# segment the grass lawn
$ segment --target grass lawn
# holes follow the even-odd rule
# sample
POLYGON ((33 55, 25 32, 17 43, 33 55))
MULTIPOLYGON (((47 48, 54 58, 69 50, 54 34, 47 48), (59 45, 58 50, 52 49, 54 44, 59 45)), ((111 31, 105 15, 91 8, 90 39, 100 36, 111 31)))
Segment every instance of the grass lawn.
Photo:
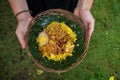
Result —
POLYGON ((95 30, 92 36, 89 49, 87 54, 81 64, 74 69, 65 73, 58 74, 43 72, 42 73, 41 69, 36 66, 31 60, 26 53, 24 53, 15 35, 15 31, 17 23, 15 19, 8 3, 7 0, 0 0, 1 1, 0 4, 0 80, 109 80, 109 77, 113 75, 115 78, 115 80, 120 80, 120 33, 120 0, 95 0, 94 4, 92 8, 92 12, 94 17, 96 21, 95 26, 95 30))

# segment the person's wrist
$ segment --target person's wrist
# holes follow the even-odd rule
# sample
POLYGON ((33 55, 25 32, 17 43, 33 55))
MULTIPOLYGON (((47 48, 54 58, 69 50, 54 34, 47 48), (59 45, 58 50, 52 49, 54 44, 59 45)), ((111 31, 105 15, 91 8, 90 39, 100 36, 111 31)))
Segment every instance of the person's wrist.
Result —
POLYGON ((74 14, 78 16, 78 17, 82 17, 83 14, 87 12, 87 13, 91 11, 87 9, 81 9, 77 7, 76 7, 74 11, 74 14))
POLYGON ((22 12, 24 13, 20 13, 20 14, 16 16, 17 21, 19 22, 24 21, 31 21, 32 17, 30 13, 31 12, 22 12))

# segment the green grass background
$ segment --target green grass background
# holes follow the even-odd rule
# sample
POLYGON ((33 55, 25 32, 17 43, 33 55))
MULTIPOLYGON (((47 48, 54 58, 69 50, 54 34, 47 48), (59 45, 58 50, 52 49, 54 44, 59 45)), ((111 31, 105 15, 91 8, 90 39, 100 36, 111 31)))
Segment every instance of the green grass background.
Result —
POLYGON ((92 13, 96 21, 95 26, 95 30, 92 36, 89 49, 87 54, 81 64, 74 69, 65 73, 58 74, 43 72, 42 74, 38 74, 38 72, 36 71, 40 70, 31 60, 26 53, 22 50, 20 45, 15 35, 15 31, 17 23, 14 17, 10 7, 7 0, 0 0, 0 80, 109 80, 109 78, 112 74, 113 75, 115 76, 115 80, 120 80, 120 0, 95 0, 92 9, 92 13))

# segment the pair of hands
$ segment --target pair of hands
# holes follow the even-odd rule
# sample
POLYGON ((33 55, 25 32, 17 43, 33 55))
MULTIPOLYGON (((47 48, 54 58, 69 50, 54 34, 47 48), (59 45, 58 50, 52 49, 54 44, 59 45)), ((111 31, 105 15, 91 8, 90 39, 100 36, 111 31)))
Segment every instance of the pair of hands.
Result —
MULTIPOLYGON (((83 10, 75 9, 74 12, 75 15, 81 19, 84 25, 88 30, 89 37, 91 37, 92 33, 94 29, 94 23, 95 21, 90 11, 88 10, 83 10)), ((19 41, 23 49, 27 48, 26 47, 26 44, 24 38, 26 34, 27 30, 29 24, 32 19, 32 16, 28 16, 30 17, 26 17, 25 19, 18 21, 17 29, 16 30, 16 34, 19 41)))

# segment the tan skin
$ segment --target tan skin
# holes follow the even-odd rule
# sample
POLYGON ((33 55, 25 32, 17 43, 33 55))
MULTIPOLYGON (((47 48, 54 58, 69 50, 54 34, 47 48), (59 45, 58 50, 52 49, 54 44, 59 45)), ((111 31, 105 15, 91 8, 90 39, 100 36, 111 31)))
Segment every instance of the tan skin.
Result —
MULTIPOLYGON (((79 17, 82 21, 86 28, 88 28, 88 31, 90 38, 94 29, 94 25, 95 21, 90 11, 90 10, 92 6, 93 0, 79 0, 76 7, 74 11, 74 14, 79 17)), ((17 18, 18 23, 17 27, 16 32, 17 37, 23 49, 27 48, 26 47, 26 44, 24 38, 26 34, 29 22, 30 22, 33 17, 31 16, 29 12, 25 12, 23 13, 22 13, 18 15, 17 15, 16 19, 17 18)), ((14 14, 15 15, 19 12, 23 11, 24 10, 29 10, 28 7, 26 0, 8 0, 10 4, 14 14)))

